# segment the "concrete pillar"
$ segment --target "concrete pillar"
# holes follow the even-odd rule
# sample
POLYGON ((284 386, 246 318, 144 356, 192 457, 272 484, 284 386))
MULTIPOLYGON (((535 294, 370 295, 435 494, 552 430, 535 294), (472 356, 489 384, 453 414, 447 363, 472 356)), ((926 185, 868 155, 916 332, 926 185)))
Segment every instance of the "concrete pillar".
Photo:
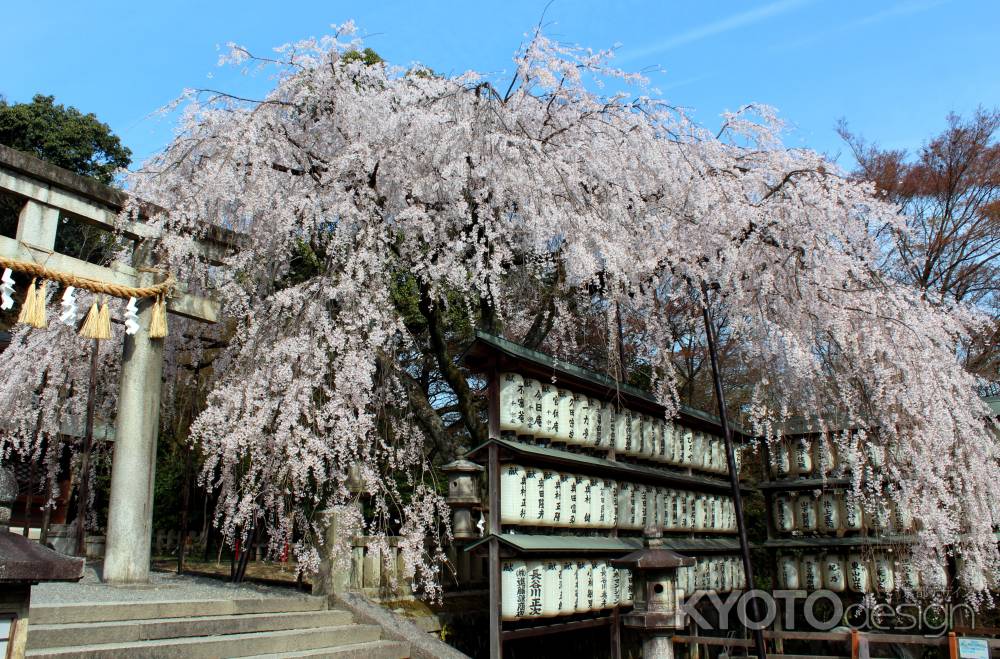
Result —
MULTIPOLYGON (((163 362, 163 340, 149 338, 148 330, 152 313, 153 297, 139 301, 139 332, 125 338, 117 413, 103 580, 109 583, 141 583, 149 580, 156 449, 158 430, 163 362)), ((139 272, 139 286, 154 285, 154 273, 139 272)))
POLYGON ((33 200, 28 200, 20 211, 16 234, 16 239, 26 244, 48 250, 54 248, 60 213, 59 209, 39 203, 33 200))

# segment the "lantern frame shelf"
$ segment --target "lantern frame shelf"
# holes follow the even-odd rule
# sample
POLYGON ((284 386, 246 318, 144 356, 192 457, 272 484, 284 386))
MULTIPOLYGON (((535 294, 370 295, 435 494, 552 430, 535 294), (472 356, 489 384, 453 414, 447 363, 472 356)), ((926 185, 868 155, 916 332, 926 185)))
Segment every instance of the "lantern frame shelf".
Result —
MULTIPOLYGON (((571 527, 521 527, 500 522, 500 476, 502 463, 516 463, 527 468, 541 468, 632 483, 680 489, 708 495, 733 495, 728 472, 709 471, 689 465, 668 464, 629 455, 619 462, 612 447, 575 446, 570 450, 531 443, 531 437, 500 429, 500 374, 511 373, 555 384, 561 388, 646 415, 664 417, 666 409, 651 394, 598 373, 553 358, 497 336, 477 331, 474 342, 462 357, 469 370, 486 376, 489 439, 462 457, 485 464, 488 494, 483 510, 488 512, 486 535, 467 546, 465 552, 488 553, 489 595, 489 647, 491 659, 500 659, 504 641, 601 626, 610 626, 612 659, 620 657, 620 614, 628 605, 575 615, 568 620, 546 624, 534 620, 502 621, 500 558, 531 557, 535 558, 569 556, 617 559, 645 546, 644 539, 632 534, 638 531, 613 528, 573 527, 580 535, 570 534, 571 527), (510 528, 540 528, 540 533, 504 533, 510 528)), ((737 553, 740 547, 735 531, 685 529, 665 532, 661 546, 675 551, 696 554, 737 553)), ((721 420, 710 414, 681 405, 674 421, 688 428, 718 436, 722 435, 721 420)), ((745 444, 750 437, 737 427, 732 431, 734 443, 745 444)), ((751 487, 741 486, 742 491, 752 491, 751 487)))
POLYGON ((917 542, 917 537, 909 535, 867 536, 860 535, 843 537, 831 536, 809 536, 785 538, 772 538, 765 541, 762 546, 766 549, 805 549, 855 547, 880 547, 889 548, 899 545, 909 545, 917 542))
MULTIPOLYGON (((525 443, 507 438, 491 439, 466 453, 465 458, 471 460, 484 459, 491 444, 500 447, 500 463, 523 462, 535 466, 566 470, 585 475, 604 477, 640 484, 666 486, 716 494, 732 494, 728 480, 699 475, 687 474, 647 466, 614 461, 587 454, 572 452, 561 449, 525 443)), ((753 489, 745 485, 740 488, 747 493, 753 489)))
MULTIPOLYGON (((619 555, 641 549, 645 546, 642 538, 634 537, 616 537, 527 534, 506 533, 486 536, 469 545, 465 550, 478 553, 487 547, 491 538, 495 537, 502 548, 501 556, 505 558, 524 557, 562 556, 568 553, 574 555, 619 555)), ((696 554, 739 552, 739 541, 728 538, 673 538, 663 537, 660 547, 674 551, 696 554)))
POLYGON ((795 491, 820 489, 825 490, 843 489, 851 487, 853 480, 848 477, 830 477, 826 478, 775 479, 761 482, 757 485, 758 489, 765 492, 772 491, 795 491))

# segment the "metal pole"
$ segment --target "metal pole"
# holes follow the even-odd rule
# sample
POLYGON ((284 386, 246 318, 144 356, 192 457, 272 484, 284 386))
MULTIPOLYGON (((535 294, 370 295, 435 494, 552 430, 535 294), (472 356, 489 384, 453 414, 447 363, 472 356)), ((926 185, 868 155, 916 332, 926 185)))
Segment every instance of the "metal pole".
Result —
MULTIPOLYGON (((713 375, 715 391, 724 438, 730 482, 734 504, 742 557, 748 587, 751 591, 754 587, 754 580, 738 476, 736 469, 731 429, 730 429, 718 361, 715 332, 710 315, 708 293, 703 287, 704 297, 703 315, 713 375)), ((758 659, 766 659, 765 643, 762 630, 758 626, 752 630, 758 659)), ((749 603, 753 617, 758 623, 761 619, 757 599, 753 598, 749 603)))
POLYGON ((85 541, 86 533, 85 524, 89 494, 89 466, 95 420, 96 402, 96 378, 98 365, 99 351, 98 339, 93 339, 91 355, 85 428, 84 443, 81 460, 81 470, 79 483, 76 536, 76 555, 86 557, 86 545, 85 541))

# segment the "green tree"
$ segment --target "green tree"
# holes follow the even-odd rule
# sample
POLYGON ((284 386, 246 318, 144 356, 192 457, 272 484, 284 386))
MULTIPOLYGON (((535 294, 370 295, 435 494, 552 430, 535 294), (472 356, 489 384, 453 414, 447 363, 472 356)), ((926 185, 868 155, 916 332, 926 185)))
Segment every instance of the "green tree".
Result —
MULTIPOLYGON (((0 143, 31 155, 75 173, 93 178, 106 185, 114 185, 116 171, 131 164, 131 152, 110 129, 92 113, 85 114, 74 108, 55 103, 54 97, 36 94, 30 103, 8 103, 0 97, 0 143)), ((108 253, 112 237, 106 232, 67 221, 57 235, 56 250, 95 263, 102 262, 108 253)), ((0 235, 11 237, 15 236, 18 216, 24 200, 0 194, 0 235)))
POLYGON ((0 143, 31 154, 41 159, 79 174, 91 177, 105 184, 113 184, 116 171, 130 165, 132 153, 109 128, 92 113, 85 114, 74 108, 55 103, 54 97, 36 94, 30 103, 9 104, 0 98, 0 143))

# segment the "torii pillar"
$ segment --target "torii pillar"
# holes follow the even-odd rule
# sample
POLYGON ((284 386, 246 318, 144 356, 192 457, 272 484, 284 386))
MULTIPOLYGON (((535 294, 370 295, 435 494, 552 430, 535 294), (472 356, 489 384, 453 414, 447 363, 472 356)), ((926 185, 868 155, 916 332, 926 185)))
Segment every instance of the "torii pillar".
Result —
MULTIPOLYGON (((146 298, 139 301, 138 321, 140 328, 136 334, 125 337, 115 430, 115 438, 103 578, 107 583, 135 583, 148 581, 150 568, 154 484, 163 366, 163 340, 149 338, 149 327, 155 298, 146 298)), ((153 273, 140 272, 139 286, 155 285, 153 273)))

